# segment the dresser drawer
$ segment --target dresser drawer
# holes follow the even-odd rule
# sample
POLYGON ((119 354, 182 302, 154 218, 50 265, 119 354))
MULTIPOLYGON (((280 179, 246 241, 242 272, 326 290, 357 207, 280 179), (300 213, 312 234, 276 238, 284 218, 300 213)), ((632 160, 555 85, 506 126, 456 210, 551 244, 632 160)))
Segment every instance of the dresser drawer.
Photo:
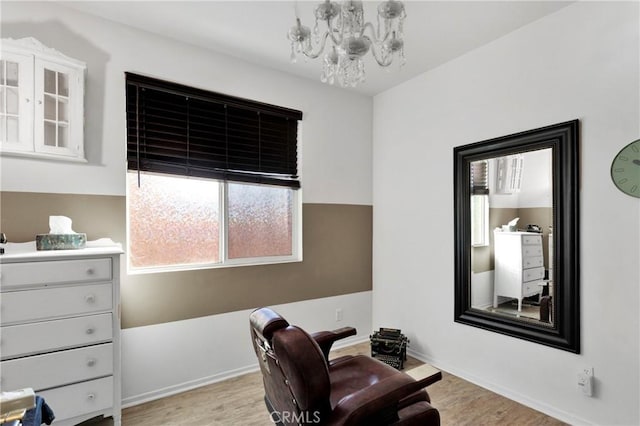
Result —
POLYGON ((91 281, 108 281, 112 278, 110 258, 100 258, 96 259, 66 260, 20 263, 9 263, 0 265, 0 284, 4 291, 8 288, 29 285, 84 282, 91 281))
POLYGON ((523 277, 522 281, 525 282, 538 280, 542 280, 544 277, 544 270, 543 266, 538 268, 534 268, 528 269, 523 270, 523 277))
POLYGON ((522 256, 525 257, 534 257, 541 256, 543 255, 542 250, 542 246, 540 245, 531 245, 529 246, 523 246, 522 249, 522 256))
POLYGON ((36 391, 111 375, 113 374, 113 344, 108 344, 98 345, 15 359, 1 362, 0 383, 3 389, 18 389, 30 387, 36 391))
POLYGON ((33 321, 41 319, 76 315, 111 310, 113 305, 112 296, 112 286, 109 282, 104 284, 71 286, 57 286, 49 288, 15 291, 2 293, 0 301, 0 324, 6 324, 27 321, 33 321))
POLYGON ((533 257, 525 257, 523 260, 523 267, 526 268, 542 267, 543 265, 543 257, 541 256, 535 256, 533 257))
POLYGON ((113 376, 104 378, 48 390, 39 393, 53 410, 56 417, 56 421, 60 421, 96 411, 103 410, 113 407, 113 399, 114 395, 113 386, 113 376))
POLYGON ((1 327, 0 353, 3 359, 43 352, 108 341, 113 339, 112 320, 112 313, 78 317, 66 319, 1 327))
POLYGON ((541 293, 542 289, 542 283, 538 281, 534 282, 523 283, 522 297, 528 297, 537 294, 541 293))
POLYGON ((522 240, 522 244, 525 245, 536 245, 536 244, 540 245, 542 240, 540 235, 523 235, 522 240))

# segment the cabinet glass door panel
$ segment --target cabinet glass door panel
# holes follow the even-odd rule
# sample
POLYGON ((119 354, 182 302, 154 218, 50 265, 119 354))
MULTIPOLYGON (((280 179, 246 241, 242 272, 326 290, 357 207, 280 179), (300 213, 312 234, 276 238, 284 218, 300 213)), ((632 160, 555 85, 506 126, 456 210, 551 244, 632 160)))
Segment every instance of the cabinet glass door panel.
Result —
POLYGON ((44 119, 47 120, 55 121, 57 116, 56 111, 56 101, 55 97, 51 95, 45 94, 44 101, 44 119))
POLYGON ((19 129, 19 119, 16 117, 6 117, 6 141, 12 143, 18 143, 20 134, 19 129))
POLYGON ((5 71, 6 79, 4 82, 7 86, 18 87, 19 85, 19 64, 15 62, 9 61, 2 61, 6 67, 6 73, 5 71))
POLYGON ((57 121, 61 124, 68 124, 68 120, 69 120, 68 116, 69 104, 68 99, 64 98, 58 98, 57 107, 57 121))
POLYGON ((5 89, 6 103, 6 111, 7 115, 12 115, 17 117, 19 114, 19 92, 17 88, 8 87, 5 89))
POLYGON ((69 95, 69 78, 67 74, 58 72, 57 75, 57 91, 58 95, 68 97, 69 95))
POLYGON ((57 146, 56 140, 57 138, 57 129, 55 124, 51 122, 44 122, 44 145, 53 147, 57 146))
POLYGON ((62 124, 58 126, 57 145, 58 147, 62 147, 69 148, 68 126, 62 124))
POLYGON ((44 65, 40 79, 43 86, 44 108, 42 119, 44 129, 42 142, 46 151, 60 154, 66 151, 72 152, 70 140, 69 128, 70 124, 70 89, 69 85, 70 79, 68 73, 58 69, 52 69, 44 65), (64 151, 59 151, 61 147, 64 151))
POLYGON ((57 74, 54 70, 44 69, 44 92, 50 94, 57 94, 56 86, 57 88, 57 74))
POLYGON ((0 117, 1 126, 0 135, 0 141, 14 143, 18 143, 20 134, 19 127, 20 99, 19 95, 20 71, 20 63, 4 59, 0 61, 0 117))

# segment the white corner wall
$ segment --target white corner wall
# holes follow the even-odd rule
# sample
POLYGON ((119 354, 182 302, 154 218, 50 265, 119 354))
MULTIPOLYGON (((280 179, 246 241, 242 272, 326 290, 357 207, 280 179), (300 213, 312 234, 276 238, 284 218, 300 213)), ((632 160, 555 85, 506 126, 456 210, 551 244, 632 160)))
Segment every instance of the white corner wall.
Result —
POLYGON ((640 137, 639 2, 578 2, 375 97, 374 102, 374 259, 373 326, 399 327, 409 335, 412 352, 444 369, 572 424, 639 425, 639 363, 640 201, 620 193, 610 180, 610 161, 623 146, 640 137), (577 355, 454 322, 453 147, 569 120, 580 118, 581 148, 580 239, 581 354, 577 355), (575 377, 582 367, 595 367, 595 397, 581 395, 575 377))

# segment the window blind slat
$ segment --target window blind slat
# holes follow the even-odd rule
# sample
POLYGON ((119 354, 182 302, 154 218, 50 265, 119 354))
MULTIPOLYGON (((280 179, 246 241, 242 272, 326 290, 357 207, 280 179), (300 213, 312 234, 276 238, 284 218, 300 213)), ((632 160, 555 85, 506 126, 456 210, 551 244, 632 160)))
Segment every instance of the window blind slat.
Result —
POLYGON ((127 160, 129 169, 248 182, 273 184, 299 188, 297 165, 297 123, 302 117, 302 112, 298 111, 228 96, 133 74, 126 72, 127 88, 127 160))

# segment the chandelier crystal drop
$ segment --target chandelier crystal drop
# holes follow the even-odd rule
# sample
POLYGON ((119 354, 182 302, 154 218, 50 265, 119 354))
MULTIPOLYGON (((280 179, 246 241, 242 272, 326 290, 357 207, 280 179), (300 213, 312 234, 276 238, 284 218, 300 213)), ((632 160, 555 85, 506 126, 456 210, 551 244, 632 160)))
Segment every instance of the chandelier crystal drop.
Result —
POLYGON ((320 81, 331 84, 338 83, 344 87, 354 87, 365 81, 365 70, 363 57, 370 51, 378 64, 382 67, 387 67, 397 60, 401 66, 405 64, 403 33, 403 24, 406 14, 403 3, 396 0, 386 0, 377 6, 377 26, 365 21, 362 1, 358 0, 343 1, 339 4, 330 0, 326 0, 315 7, 315 24, 312 30, 302 24, 300 19, 296 17, 296 24, 290 28, 288 35, 291 45, 291 61, 296 63, 298 55, 302 54, 307 58, 315 59, 323 54, 323 69, 320 81), (324 23, 324 31, 320 32, 320 22, 324 23), (324 54, 325 47, 329 50, 324 54))

